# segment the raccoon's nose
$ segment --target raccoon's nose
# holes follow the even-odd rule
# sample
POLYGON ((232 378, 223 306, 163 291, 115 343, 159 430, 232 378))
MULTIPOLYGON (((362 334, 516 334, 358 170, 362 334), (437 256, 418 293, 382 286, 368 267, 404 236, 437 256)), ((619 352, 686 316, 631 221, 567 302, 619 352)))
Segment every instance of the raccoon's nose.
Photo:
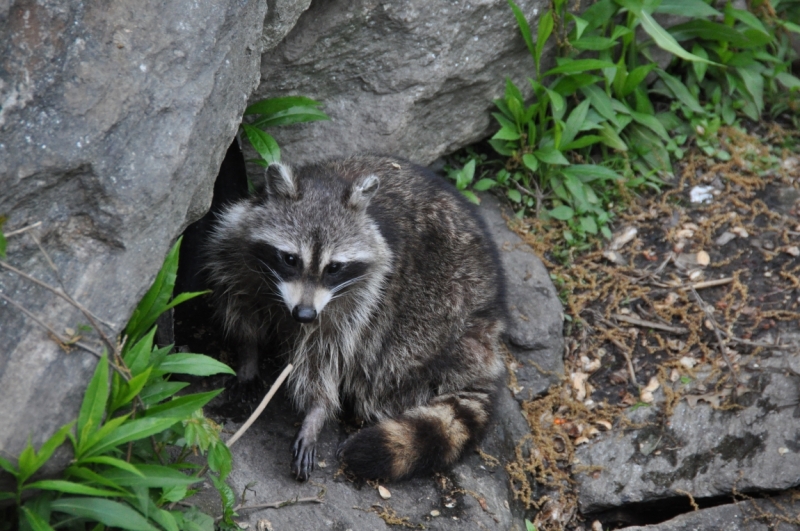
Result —
POLYGON ((297 321, 301 323, 309 323, 313 321, 316 317, 317 313, 314 307, 297 305, 293 308, 292 313, 292 317, 297 321))

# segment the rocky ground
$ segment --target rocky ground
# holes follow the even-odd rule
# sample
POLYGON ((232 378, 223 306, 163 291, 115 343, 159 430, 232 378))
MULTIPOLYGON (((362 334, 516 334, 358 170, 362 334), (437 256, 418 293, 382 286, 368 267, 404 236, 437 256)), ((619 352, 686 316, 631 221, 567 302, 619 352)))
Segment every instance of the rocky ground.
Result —
MULTIPOLYGON (((329 426, 321 445, 321 463, 309 483, 299 484, 288 475, 290 444, 301 419, 280 396, 233 449, 236 465, 230 479, 245 508, 286 501, 283 507, 241 509, 240 522, 261 529, 383 529, 389 526, 434 529, 524 529, 526 516, 540 529, 794 529, 800 527, 800 497, 791 490, 800 483, 800 274, 800 162, 795 155, 797 139, 776 126, 752 136, 732 130, 723 132, 723 146, 732 156, 725 163, 690 154, 663 193, 631 198, 630 207, 618 215, 614 239, 593 250, 557 252, 561 230, 534 220, 513 220, 494 197, 484 197, 482 209, 500 249, 508 277, 512 322, 507 339, 509 379, 493 429, 477 452, 448 473, 398 484, 358 483, 347 479, 339 469, 334 450, 348 434, 347 425, 329 426)), ((198 501, 215 513, 213 489, 207 488, 198 501)), ((225 429, 235 430, 241 422, 224 418, 225 429)))

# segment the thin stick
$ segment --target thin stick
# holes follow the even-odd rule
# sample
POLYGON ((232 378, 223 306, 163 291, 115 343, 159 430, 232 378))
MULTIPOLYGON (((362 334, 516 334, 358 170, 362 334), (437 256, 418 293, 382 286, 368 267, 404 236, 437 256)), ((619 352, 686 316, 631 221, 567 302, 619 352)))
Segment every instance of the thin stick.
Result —
POLYGON ((657 329, 678 334, 685 334, 689 332, 689 330, 684 328, 665 325, 657 322, 644 320, 619 314, 613 314, 613 317, 618 320, 639 326, 657 329))
POLYGON ((7 269, 28 280, 52 292, 66 301, 83 313, 104 341, 111 352, 115 351, 115 346, 106 335, 99 326, 90 311, 84 307, 61 289, 52 286, 18 269, 3 261, 0 261, 0 267, 7 269))
MULTIPOLYGON (((232 509, 236 512, 247 510, 254 510, 272 508, 276 509, 281 507, 303 503, 324 503, 323 499, 319 497, 308 497, 304 498, 296 498, 282 501, 248 506, 238 505, 232 509)), ((215 522, 221 521, 222 516, 215 518, 215 522)))
POLYGON ((27 231, 41 226, 42 222, 40 221, 35 223, 10 232, 4 235, 8 238, 20 234, 21 234, 27 231))
MULTIPOLYGON (((612 337, 606 330, 606 338, 612 342, 622 353, 625 358, 631 381, 637 388, 640 386, 637 380, 629 349, 622 342, 612 337)), ((592 310, 598 320, 606 325, 617 329, 619 328, 616 324, 609 321, 602 317, 601 313, 592 310)))
POLYGON ((293 368, 293 364, 289 363, 277 379, 273 384, 268 392, 256 409, 247 420, 227 442, 227 446, 230 447, 245 433, 260 415, 274 395, 277 390, 289 374, 293 368))
POLYGON ((62 337, 52 328, 36 316, 21 305, 8 297, 2 293, 0 293, 0 298, 1 298, 18 309, 37 324, 45 329, 62 345, 74 345, 83 349, 101 359, 102 354, 85 344, 80 342, 70 342, 70 340, 62 337))
POLYGON ((738 378, 734 369, 733 365, 728 356, 726 350, 726 344, 721 334, 721 331, 712 314, 706 304, 693 287, 691 287, 691 291, 695 298, 698 305, 711 323, 717 340, 718 348, 731 373, 732 378, 735 384, 732 392, 735 400, 736 396, 736 389, 739 384, 738 378))
POLYGON ((688 286, 683 286, 678 288, 679 290, 696 289, 700 289, 719 286, 728 284, 734 281, 733 277, 728 277, 726 278, 718 279, 699 282, 688 286))

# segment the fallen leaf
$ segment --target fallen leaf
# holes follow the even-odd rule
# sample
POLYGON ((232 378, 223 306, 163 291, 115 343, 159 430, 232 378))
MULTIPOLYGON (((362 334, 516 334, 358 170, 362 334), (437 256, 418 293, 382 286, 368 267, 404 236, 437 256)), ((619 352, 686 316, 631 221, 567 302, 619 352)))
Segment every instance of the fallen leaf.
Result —
POLYGON ((637 228, 628 226, 614 236, 609 246, 609 250, 614 251, 618 250, 631 241, 635 237, 638 232, 637 228))
POLYGON ((697 254, 696 257, 696 261, 699 265, 704 267, 709 265, 710 263, 710 258, 709 254, 705 251, 700 250, 697 254))
POLYGON ((657 378, 658 377, 655 376, 651 377, 647 385, 644 389, 644 390, 648 391, 653 392, 659 388, 660 387, 660 383, 657 378))
POLYGON ((680 358, 679 362, 680 364, 688 369, 692 369, 697 363, 697 361, 694 357, 685 356, 680 358))
POLYGON ((800 248, 797 246, 790 246, 792 247, 787 247, 783 249, 784 252, 794 257, 796 257, 800 256, 800 248))
POLYGON ((612 425, 609 421, 603 420, 599 420, 595 422, 597 424, 604 427, 608 432, 612 429, 612 425))
POLYGON ((640 394, 640 400, 645 403, 649 404, 654 402, 654 396, 652 392, 646 390, 642 390, 640 394))
POLYGON ((377 489, 379 494, 382 499, 386 500, 391 498, 391 494, 389 490, 385 487, 381 485, 379 485, 377 489))

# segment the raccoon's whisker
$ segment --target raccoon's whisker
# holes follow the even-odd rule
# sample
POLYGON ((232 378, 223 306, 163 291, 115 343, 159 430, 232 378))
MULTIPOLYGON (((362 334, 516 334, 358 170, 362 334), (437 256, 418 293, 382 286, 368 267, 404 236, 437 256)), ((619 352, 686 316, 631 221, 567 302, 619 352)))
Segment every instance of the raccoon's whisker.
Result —
POLYGON ((355 277, 331 289, 331 292, 335 294, 336 293, 349 286, 367 277, 367 275, 362 275, 355 277))

